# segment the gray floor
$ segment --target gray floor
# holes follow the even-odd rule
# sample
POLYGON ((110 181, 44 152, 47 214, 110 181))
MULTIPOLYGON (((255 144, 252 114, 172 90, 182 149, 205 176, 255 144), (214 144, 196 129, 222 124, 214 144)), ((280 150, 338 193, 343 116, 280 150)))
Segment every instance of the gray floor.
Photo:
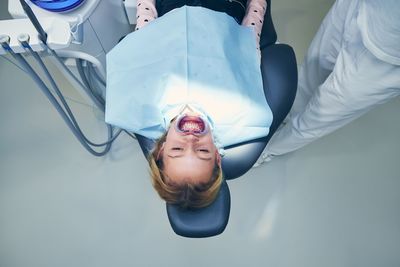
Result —
MULTIPOLYGON (((400 99, 396 99, 376 109, 342 129, 294 153, 277 158, 263 167, 252 170, 241 178, 230 182, 232 205, 230 222, 223 235, 201 240, 181 238, 172 232, 167 219, 164 205, 157 197, 150 184, 146 162, 135 141, 126 136, 119 138, 110 154, 103 158, 96 158, 87 153, 78 143, 29 78, 0 57, 0 267, 50 267, 151 266, 258 266, 289 267, 400 266, 400 143, 397 139, 400 135, 400 99)), ((273 16, 280 40, 293 46, 300 62, 319 23, 333 1, 329 0, 282 0, 273 2, 273 16)), ((100 142, 105 136, 104 125, 100 122, 101 116, 84 103, 60 77, 74 108, 89 135, 100 142)), ((6 18, 6 1, 0 1, 0 18, 6 18)))

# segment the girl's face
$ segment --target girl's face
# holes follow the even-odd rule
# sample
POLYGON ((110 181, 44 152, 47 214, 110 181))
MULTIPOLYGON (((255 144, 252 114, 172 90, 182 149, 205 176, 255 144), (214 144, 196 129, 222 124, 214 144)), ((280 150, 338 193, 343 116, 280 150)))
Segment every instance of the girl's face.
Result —
POLYGON ((170 182, 179 184, 184 183, 207 183, 211 178, 214 167, 216 163, 220 165, 221 159, 217 149, 213 142, 212 136, 210 130, 205 133, 200 133, 206 126, 206 122, 194 114, 190 114, 181 120, 175 120, 171 122, 171 126, 168 131, 166 139, 160 151, 160 155, 162 155, 164 164, 164 171, 170 182))

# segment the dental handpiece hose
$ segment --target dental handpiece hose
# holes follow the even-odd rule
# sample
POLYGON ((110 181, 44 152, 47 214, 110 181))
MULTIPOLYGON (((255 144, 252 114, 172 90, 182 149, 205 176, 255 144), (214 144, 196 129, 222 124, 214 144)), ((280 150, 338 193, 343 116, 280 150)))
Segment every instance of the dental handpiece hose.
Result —
POLYGON ((109 151, 111 147, 111 143, 106 146, 103 151, 99 152, 92 149, 81 137, 79 133, 73 124, 69 119, 67 115, 61 107, 57 100, 55 98, 50 92, 48 88, 35 72, 26 60, 20 55, 13 52, 9 45, 9 38, 4 38, 6 37, 1 36, 1 44, 4 49, 9 52, 20 65, 29 73, 31 77, 39 87, 53 105, 57 110, 72 132, 81 144, 81 145, 85 147, 87 151, 88 151, 95 156, 103 156, 109 151))
POLYGON ((100 110, 104 111, 105 107, 104 106, 98 99, 92 96, 90 90, 83 85, 82 84, 79 80, 77 80, 67 67, 64 64, 54 51, 47 46, 47 34, 42 27, 40 23, 30 7, 25 1, 26 0, 20 0, 21 5, 23 8, 26 14, 34 26, 37 31, 39 35, 39 39, 46 45, 49 51, 56 59, 60 64, 76 82, 80 85, 93 101, 100 110))
POLYGON ((25 1, 26 0, 20 0, 20 2, 25 12, 39 34, 39 39, 45 44, 47 44, 47 34, 42 27, 37 18, 30 7, 25 1))
MULTIPOLYGON (((66 111, 71 121, 77 130, 80 136, 89 144, 93 146, 103 146, 107 145, 110 141, 105 142, 100 144, 97 144, 92 142, 85 136, 75 118, 64 97, 58 87, 56 83, 50 74, 44 63, 36 52, 34 51, 33 50, 29 44, 29 35, 25 34, 21 34, 18 36, 18 40, 24 48, 28 50, 28 51, 35 59, 39 65, 42 69, 53 88, 58 97, 66 111)), ((111 143, 115 138, 109 140, 111 140, 111 143)), ((116 133, 119 134, 120 132, 116 133)))

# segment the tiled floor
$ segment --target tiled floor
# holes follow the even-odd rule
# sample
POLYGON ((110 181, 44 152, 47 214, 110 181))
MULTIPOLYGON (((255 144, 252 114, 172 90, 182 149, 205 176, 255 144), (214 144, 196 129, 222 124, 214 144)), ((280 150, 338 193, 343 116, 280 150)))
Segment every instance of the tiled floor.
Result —
MULTIPOLYGON (((146 163, 137 143, 126 136, 119 138, 110 154, 103 158, 94 158, 82 148, 30 79, 10 64, 0 57, 0 267, 70 267, 133 266, 236 266, 310 267, 400 266, 400 116, 400 98, 379 107, 342 129, 296 152, 275 159, 262 167, 252 170, 241 178, 230 182, 232 205, 230 222, 222 235, 206 239, 187 239, 175 235, 170 228, 163 203, 158 199, 149 182, 146 163)), ((292 44, 301 63, 307 47, 322 18, 332 4, 333 0, 273 0, 273 17, 280 41, 292 44)), ((97 119, 101 117, 90 107, 71 101, 72 105, 85 129, 92 138, 102 140, 105 136, 104 125, 97 119)), ((63 80, 58 75, 58 80, 62 81, 69 97, 82 102, 63 80)), ((0 1, 0 18, 6 18, 6 1, 0 1)))

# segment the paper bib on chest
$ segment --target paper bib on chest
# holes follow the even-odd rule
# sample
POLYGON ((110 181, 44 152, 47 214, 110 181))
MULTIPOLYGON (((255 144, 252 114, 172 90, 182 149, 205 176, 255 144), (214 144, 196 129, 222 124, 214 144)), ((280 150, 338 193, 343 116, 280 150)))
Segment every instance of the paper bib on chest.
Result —
POLYGON ((266 136, 272 121, 272 113, 265 99, 258 56, 252 29, 237 24, 233 18, 226 14, 199 7, 189 7, 185 6, 174 10, 155 20, 139 30, 128 35, 112 50, 107 55, 106 122, 153 139, 159 138, 167 129, 169 122, 165 121, 165 110, 178 109, 187 104, 194 103, 202 108, 213 121, 215 133, 220 141, 225 146, 266 136))

